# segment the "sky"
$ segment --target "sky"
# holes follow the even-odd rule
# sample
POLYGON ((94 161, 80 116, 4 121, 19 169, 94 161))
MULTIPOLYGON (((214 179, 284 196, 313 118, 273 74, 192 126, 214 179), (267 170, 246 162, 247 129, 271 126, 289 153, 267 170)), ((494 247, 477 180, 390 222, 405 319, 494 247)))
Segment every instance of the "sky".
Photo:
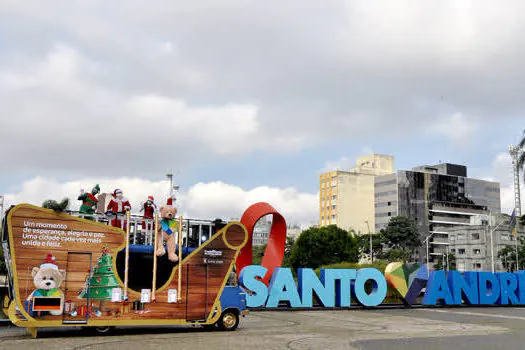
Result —
POLYGON ((151 194, 163 203, 169 191, 165 173, 172 169, 180 189, 177 202, 179 212, 192 217, 238 218, 251 203, 267 200, 292 224, 308 225, 318 220, 318 177, 324 170, 352 168, 356 157, 372 152, 393 155, 397 169, 409 169, 417 165, 447 162, 467 165, 469 176, 501 182, 503 211, 509 212, 514 205, 509 145, 518 143, 525 128, 525 23, 522 19, 525 2, 507 0, 504 7, 498 1, 328 1, 292 0, 284 2, 239 1, 138 1, 116 2, 98 1, 5 1, 0 2, 0 190, 8 204, 24 202, 39 204, 45 199, 71 198, 75 208, 79 192, 99 183, 105 193, 121 187, 135 209, 151 194))

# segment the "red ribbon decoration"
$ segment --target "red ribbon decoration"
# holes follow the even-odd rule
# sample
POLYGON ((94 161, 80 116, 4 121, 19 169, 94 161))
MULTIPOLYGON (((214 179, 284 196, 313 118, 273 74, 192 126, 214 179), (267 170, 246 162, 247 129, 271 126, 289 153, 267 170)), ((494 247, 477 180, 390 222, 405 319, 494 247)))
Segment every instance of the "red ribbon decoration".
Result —
POLYGON ((254 226, 263 216, 272 215, 272 225, 266 249, 262 261, 261 265, 267 269, 267 274, 261 279, 267 286, 273 273, 274 269, 281 266, 284 254, 286 239, 286 222, 283 216, 279 213, 268 203, 260 202, 252 205, 244 212, 240 221, 246 228, 248 232, 248 242, 241 250, 236 262, 237 272, 239 275, 243 268, 252 264, 252 239, 254 226))

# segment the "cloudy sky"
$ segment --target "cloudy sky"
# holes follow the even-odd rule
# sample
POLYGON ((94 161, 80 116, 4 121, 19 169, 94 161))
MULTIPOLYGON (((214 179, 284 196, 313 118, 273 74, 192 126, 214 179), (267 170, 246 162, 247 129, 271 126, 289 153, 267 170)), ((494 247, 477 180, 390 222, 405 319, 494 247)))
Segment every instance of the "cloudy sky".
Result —
POLYGON ((285 2, 243 1, 129 1, 125 3, 101 1, 29 1, 3 0, 0 4, 0 189, 9 203, 27 201, 39 204, 44 198, 76 197, 81 188, 88 190, 99 181, 104 192, 120 186, 136 207, 151 193, 160 198, 167 194, 166 170, 173 169, 181 189, 179 205, 186 215, 239 217, 248 205, 260 200, 269 201, 293 223, 307 224, 317 219, 318 174, 325 169, 352 167, 356 157, 372 152, 394 155, 397 169, 444 161, 468 165, 470 176, 501 181, 503 210, 512 208, 512 179, 508 145, 518 141, 525 126, 525 34, 525 2, 517 1, 443 1, 328 1, 290 0, 285 2))

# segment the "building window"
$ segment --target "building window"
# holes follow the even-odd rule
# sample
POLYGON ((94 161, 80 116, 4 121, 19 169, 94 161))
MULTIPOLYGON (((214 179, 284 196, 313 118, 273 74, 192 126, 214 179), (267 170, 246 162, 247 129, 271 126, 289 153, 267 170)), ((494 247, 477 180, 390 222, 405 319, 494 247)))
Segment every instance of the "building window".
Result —
POLYGON ((332 219, 335 220, 336 219, 336 215, 332 215, 332 219))
POLYGON ((461 255, 465 254, 465 249, 458 249, 458 254, 461 255))
POLYGON ((457 240, 463 240, 465 239, 465 235, 462 233, 461 233, 457 235, 457 240))
POLYGON ((336 195, 333 195, 332 198, 332 200, 336 200, 336 195))
POLYGON ((336 209, 336 205, 332 205, 332 210, 335 210, 336 209))
POLYGON ((480 255, 481 254, 481 250, 479 249, 473 249, 473 254, 476 255, 480 255))
MULTIPOLYGON (((390 217, 391 216, 391 212, 388 212, 388 216, 390 217)), ((373 249, 372 248, 372 250, 373 250, 373 249)), ((372 251, 372 253, 373 253, 373 252, 372 251)))
POLYGON ((389 201, 387 205, 390 206, 391 206, 391 202, 389 201))
POLYGON ((455 253, 455 249, 450 249, 451 253, 455 253))
POLYGON ((479 233, 473 233, 472 236, 472 240, 479 240, 480 238, 480 237, 479 233))
POLYGON ((481 269, 481 263, 474 263, 473 266, 474 269, 481 269))

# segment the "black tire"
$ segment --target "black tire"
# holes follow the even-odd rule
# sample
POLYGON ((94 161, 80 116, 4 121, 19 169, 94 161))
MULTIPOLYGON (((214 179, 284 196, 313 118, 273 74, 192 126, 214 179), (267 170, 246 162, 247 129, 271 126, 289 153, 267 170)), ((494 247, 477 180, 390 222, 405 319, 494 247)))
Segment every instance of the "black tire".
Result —
POLYGON ((112 333, 114 333, 113 332, 115 328, 114 326, 102 326, 98 327, 94 327, 93 330, 98 334, 108 335, 112 333))
POLYGON ((239 313, 237 311, 233 310, 229 309, 231 310, 225 310, 222 314, 217 324, 220 329, 224 331, 233 331, 238 327, 240 319, 239 317, 239 313))
POLYGON ((216 324, 205 324, 201 326, 203 327, 203 328, 207 330, 211 330, 210 331, 215 329, 216 328, 216 324))

